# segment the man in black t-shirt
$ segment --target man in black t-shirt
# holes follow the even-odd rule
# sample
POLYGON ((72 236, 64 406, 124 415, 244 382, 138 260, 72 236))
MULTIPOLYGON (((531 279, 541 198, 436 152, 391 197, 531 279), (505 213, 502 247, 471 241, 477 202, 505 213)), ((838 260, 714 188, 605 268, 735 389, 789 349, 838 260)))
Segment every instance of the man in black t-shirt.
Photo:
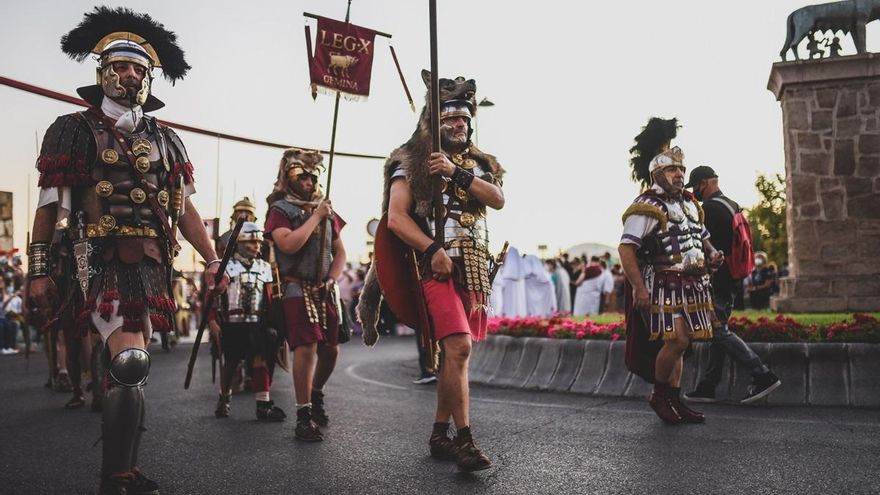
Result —
MULTIPOLYGON (((751 371, 753 381, 747 396, 740 401, 745 404, 752 403, 766 396, 781 385, 781 381, 761 360, 754 351, 729 329, 728 324, 732 309, 735 294, 739 281, 733 279, 725 262, 712 276, 713 300, 716 314, 721 326, 715 329, 710 347, 710 359, 705 375, 694 391, 684 395, 685 399, 695 402, 715 402, 715 388, 721 380, 725 357, 727 353, 751 371)), ((686 188, 691 188, 696 198, 701 201, 704 214, 704 223, 709 232, 714 246, 726 255, 731 254, 733 239, 733 217, 740 209, 739 205, 725 196, 718 187, 718 178, 713 169, 707 166, 700 166, 692 170, 686 188)))

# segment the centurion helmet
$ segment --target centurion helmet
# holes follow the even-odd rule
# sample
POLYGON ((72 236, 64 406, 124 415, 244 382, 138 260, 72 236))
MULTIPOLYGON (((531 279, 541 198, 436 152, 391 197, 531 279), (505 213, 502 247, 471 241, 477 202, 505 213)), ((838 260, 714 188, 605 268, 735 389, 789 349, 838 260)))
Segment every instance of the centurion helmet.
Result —
POLYGON ((237 220, 239 212, 246 212, 252 218, 256 219, 256 205, 246 196, 234 204, 233 211, 231 218, 233 221, 237 220))
POLYGON ((144 111, 157 110, 165 105, 151 94, 152 68, 160 68, 166 79, 173 83, 182 79, 191 67, 186 63, 183 52, 176 43, 176 35, 146 14, 139 14, 125 8, 112 8, 101 6, 86 14, 80 24, 61 39, 61 49, 70 57, 81 62, 91 54, 97 55, 97 84, 80 88, 77 93, 92 105, 99 106, 105 94, 113 99, 125 96, 126 92, 113 68, 113 63, 123 61, 139 65, 144 68, 146 73, 135 99, 144 111))
MULTIPOLYGON (((634 138, 635 144, 630 149, 631 156, 630 163, 633 181, 640 182, 645 188, 653 183, 652 175, 655 170, 655 165, 670 163, 676 160, 670 148, 671 141, 676 137, 679 126, 676 118, 668 119, 652 117, 638 135, 634 138)), ((678 161, 683 164, 683 156, 678 150, 682 158, 678 161)))
POLYGON ((255 222, 244 222, 237 239, 237 242, 255 241, 259 242, 263 242, 263 232, 255 222))
POLYGON ((649 167, 649 171, 652 175, 659 170, 669 167, 678 167, 685 168, 684 159, 684 155, 681 149, 677 145, 656 155, 651 161, 649 167))

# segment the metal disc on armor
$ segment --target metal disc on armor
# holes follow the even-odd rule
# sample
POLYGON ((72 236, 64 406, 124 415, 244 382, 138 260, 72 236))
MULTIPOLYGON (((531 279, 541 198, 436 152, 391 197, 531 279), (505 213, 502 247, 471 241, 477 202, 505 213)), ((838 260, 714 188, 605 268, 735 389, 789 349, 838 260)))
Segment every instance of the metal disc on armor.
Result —
POLYGON ((461 165, 463 169, 470 170, 474 168, 475 168, 477 164, 475 160, 471 158, 466 158, 461 165))
POLYGON ((464 158, 462 154, 453 154, 451 158, 454 164, 461 166, 464 162, 464 158))
POLYGON ((169 205, 170 196, 168 192, 164 190, 163 190, 158 193, 157 198, 159 204, 163 207, 167 207, 168 203, 169 205))
POLYGON ((448 188, 448 182, 444 180, 441 184, 440 189, 441 194, 446 192, 448 188))
POLYGON ((145 156, 141 156, 137 158, 135 163, 135 167, 139 172, 144 173, 148 172, 150 168, 151 164, 149 159, 145 156))
POLYGON ((95 188, 96 194, 100 197, 109 197, 113 193, 114 189, 113 184, 106 180, 102 180, 96 184, 95 188))
POLYGON ((103 150, 101 154, 101 158, 105 163, 110 165, 114 164, 118 161, 119 155, 114 149, 110 148, 103 150))
POLYGON ((465 227, 469 227, 475 224, 476 220, 475 216, 468 212, 463 212, 460 217, 460 224, 465 227))
POLYGON ((459 187, 455 188, 455 196, 463 202, 467 202, 470 201, 470 197, 469 193, 465 190, 459 187))
POLYGON ((133 188, 130 194, 130 197, 133 202, 137 204, 143 203, 146 199, 146 193, 142 189, 138 188, 133 188))
POLYGON ((114 217, 110 215, 104 215, 99 218, 98 225, 103 229, 107 230, 107 231, 111 230, 116 227, 116 221, 114 217))
POLYGON ((152 149, 152 144, 147 140, 142 138, 138 138, 134 140, 131 146, 131 150, 136 156, 146 155, 150 153, 152 149))

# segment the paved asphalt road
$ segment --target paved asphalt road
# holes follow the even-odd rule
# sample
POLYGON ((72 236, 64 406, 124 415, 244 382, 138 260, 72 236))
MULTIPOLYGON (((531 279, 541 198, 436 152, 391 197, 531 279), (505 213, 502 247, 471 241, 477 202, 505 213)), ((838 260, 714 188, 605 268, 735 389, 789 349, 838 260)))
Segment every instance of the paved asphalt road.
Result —
MULTIPOLYGON (((141 463, 147 473, 159 482, 163 494, 216 493, 558 493, 747 494, 880 493, 880 411, 805 407, 745 407, 726 405, 706 407, 708 424, 675 428, 661 424, 644 401, 473 387, 472 426, 479 445, 492 457, 496 467, 478 474, 458 473, 453 464, 430 459, 427 446, 434 410, 433 386, 413 386, 415 350, 412 338, 385 338, 372 350, 354 342, 344 345, 337 370, 326 391, 331 420, 324 443, 304 444, 293 440, 294 421, 266 425, 255 421, 253 396, 234 395, 231 419, 214 420, 215 385, 211 385, 208 354, 201 355, 190 391, 182 387, 189 346, 181 346, 169 354, 155 348, 147 397, 148 429, 141 450, 141 463)), ((83 409, 69 412, 62 407, 68 396, 44 390, 45 361, 35 355, 27 372, 22 357, 0 357, 0 494, 95 492, 101 447, 91 447, 99 435, 100 416, 83 409)), ((273 399, 293 416, 292 381, 282 373, 277 376, 273 399)))

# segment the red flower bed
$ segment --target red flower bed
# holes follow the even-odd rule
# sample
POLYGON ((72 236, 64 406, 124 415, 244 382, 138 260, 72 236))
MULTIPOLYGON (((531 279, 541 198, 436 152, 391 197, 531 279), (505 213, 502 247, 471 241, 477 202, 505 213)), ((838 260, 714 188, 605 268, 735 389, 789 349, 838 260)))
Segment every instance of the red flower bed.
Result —
MULTIPOLYGON (((791 317, 781 314, 773 318, 760 317, 756 321, 746 317, 734 317, 729 320, 729 328, 747 342, 847 342, 880 343, 880 320, 870 315, 859 313, 855 313, 851 321, 832 323, 825 325, 803 325, 791 317)), ((598 324, 589 320, 577 321, 566 315, 555 315, 549 318, 531 317, 508 318, 504 317, 490 318, 488 325, 489 334, 508 335, 518 337, 540 337, 564 339, 581 339, 617 340, 625 338, 625 323, 621 321, 607 324, 598 324)))
POLYGON ((549 318, 531 317, 510 318, 504 317, 491 318, 488 323, 488 333, 524 337, 528 336, 565 339, 582 339, 618 340, 625 338, 625 325, 623 321, 607 324, 597 324, 589 320, 577 321, 566 315, 555 315, 549 318))

